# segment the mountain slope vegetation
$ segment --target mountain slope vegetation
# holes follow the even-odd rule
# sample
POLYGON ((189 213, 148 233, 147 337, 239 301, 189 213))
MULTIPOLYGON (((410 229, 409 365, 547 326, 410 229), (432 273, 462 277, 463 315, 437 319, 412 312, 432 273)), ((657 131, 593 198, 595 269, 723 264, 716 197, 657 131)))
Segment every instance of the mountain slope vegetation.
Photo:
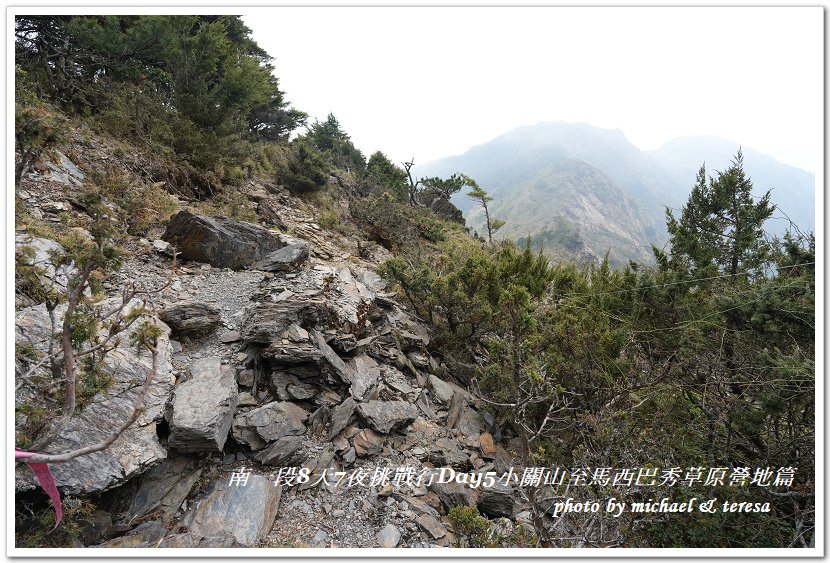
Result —
POLYGON ((379 150, 366 159, 333 114, 312 124, 284 98, 270 61, 238 18, 227 16, 27 16, 16 19, 15 118, 15 445, 34 454, 15 466, 16 547, 307 547, 807 547, 816 543, 815 240, 810 232, 763 233, 777 198, 750 173, 751 152, 695 176, 654 165, 665 158, 684 163, 682 145, 664 147, 663 155, 636 150, 617 132, 563 124, 526 127, 434 166, 426 175, 395 165, 379 150), (718 499, 715 512, 552 512, 565 498, 580 505, 718 499), (464 475, 504 475, 498 486, 481 488, 458 482, 410 484, 411 473, 445 467, 464 475), (51 499, 38 492, 28 462, 51 464, 66 511, 59 528, 51 499), (322 483, 329 469, 356 476, 352 488, 322 483), (726 511, 730 503, 759 503, 764 511, 726 511), (230 487, 246 475, 250 489, 230 487), (280 472, 282 489, 266 477, 280 472), (85 438, 103 431, 110 441, 85 438), (453 201, 469 215, 468 228, 453 201))
MULTIPOLYGON (((700 166, 705 163, 710 174, 726 169, 740 146, 712 137, 682 138, 670 142, 656 151, 641 151, 629 142, 619 130, 605 130, 583 123, 550 122, 519 128, 471 149, 464 154, 425 164, 420 169, 426 174, 450 174, 460 169, 476 178, 493 196, 493 214, 512 217, 499 235, 508 241, 530 236, 536 243, 558 240, 544 224, 579 224, 592 261, 600 260, 609 250, 612 263, 623 264, 628 260, 648 258, 650 244, 661 246, 666 242, 665 213, 667 208, 679 208, 691 190, 691 182, 700 166), (598 203, 610 196, 604 205, 588 205, 592 213, 586 213, 586 200, 560 198, 561 193, 573 190, 578 185, 582 196, 598 203), (584 178, 579 178, 572 173, 564 174, 561 167, 565 161, 579 161, 586 164, 584 178), (613 195, 607 191, 610 183, 619 190, 613 195), (620 208, 617 214, 609 209, 618 202, 620 208), (609 233, 627 234, 615 239, 609 233), (592 169, 600 171, 604 177, 597 176, 592 169)), ((811 174, 782 164, 751 149, 744 149, 746 171, 754 180, 756 197, 771 189, 779 211, 764 226, 770 234, 781 236, 790 228, 790 220, 806 233, 814 228, 814 179, 811 174)), ((459 193, 453 200, 467 215, 470 225, 479 231, 482 222, 474 206, 459 193)), ((569 252, 561 246, 548 246, 546 250, 554 256, 569 252)))

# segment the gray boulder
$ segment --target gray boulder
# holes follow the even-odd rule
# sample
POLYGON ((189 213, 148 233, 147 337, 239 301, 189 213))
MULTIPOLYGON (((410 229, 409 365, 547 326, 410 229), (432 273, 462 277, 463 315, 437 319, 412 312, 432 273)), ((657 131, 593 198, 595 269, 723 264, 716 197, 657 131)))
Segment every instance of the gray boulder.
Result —
POLYGON ((435 398, 440 402, 444 404, 449 404, 454 394, 453 388, 443 380, 434 375, 430 375, 428 380, 429 384, 433 391, 435 398))
POLYGON ((439 539, 445 536, 448 532, 447 528, 432 516, 426 514, 422 514, 417 517, 416 521, 418 525, 423 531, 428 533, 434 539, 439 539))
POLYGON ((351 378, 350 394, 358 401, 365 401, 370 399, 377 389, 378 381, 380 377, 380 369, 378 363, 366 354, 362 354, 350 360, 347 364, 351 369, 349 374, 351 378))
POLYGON ((418 410, 416 406, 411 403, 400 401, 382 401, 375 400, 359 404, 356 409, 360 417, 373 429, 383 434, 388 434, 395 430, 401 429, 412 423, 418 415, 418 410))
POLYGON ((197 542, 203 538, 210 538, 230 534, 242 546, 253 547, 259 539, 265 536, 271 531, 277 516, 282 489, 264 476, 251 474, 244 485, 229 485, 229 478, 213 481, 209 486, 206 496, 194 504, 193 508, 184 515, 181 524, 189 527, 191 539, 197 542))
POLYGON ((181 452, 221 451, 226 440, 233 421, 233 417, 238 401, 238 394, 234 369, 222 369, 220 357, 210 357, 195 361, 191 367, 192 378, 178 386, 175 393, 168 445, 181 452))
POLYGON ((345 429, 356 407, 356 401, 351 397, 349 397, 332 410, 331 419, 331 423, 328 435, 330 440, 338 434, 344 429, 345 429))
POLYGON ((445 483, 434 481, 429 485, 429 489, 437 494, 442 505, 447 512, 454 507, 459 506, 467 506, 472 507, 477 505, 480 493, 478 489, 474 489, 465 484, 452 481, 445 483))
POLYGON ((469 459, 468 455, 464 453, 457 442, 451 438, 442 437, 437 440, 431 449, 430 460, 436 467, 447 467, 460 468, 469 464, 469 459))
POLYGON ((156 510, 160 510, 163 516, 171 518, 191 491, 201 475, 202 469, 194 466, 193 460, 183 457, 176 457, 167 459, 141 476, 138 488, 124 517, 127 522, 142 517, 156 510))
POLYGON ((288 466, 302 464, 308 457, 306 449, 304 447, 304 436, 282 436, 262 450, 258 452, 255 458, 260 463, 277 466, 288 466))
POLYGON ((243 340, 247 342, 266 345, 280 346, 284 337, 288 341, 303 336, 302 332, 296 329, 303 327, 327 326, 332 316, 324 301, 320 299, 297 299, 272 303, 260 303, 250 310, 243 322, 240 331, 243 340))
POLYGON ((264 448, 267 444, 285 436, 299 436, 306 433, 306 427, 303 423, 309 418, 309 413, 300 407, 290 402, 273 402, 259 408, 237 416, 233 421, 232 430, 233 437, 240 443, 248 444, 254 451, 264 448))
POLYGON ((310 255, 310 245, 304 241, 296 244, 291 244, 284 247, 269 254, 264 258, 253 265, 254 269, 270 272, 289 272, 298 269, 301 265, 307 261, 310 255))
POLYGON ((198 302, 180 302, 165 308, 159 313, 159 318, 170 327, 174 338, 186 337, 191 338, 201 338, 216 330, 221 320, 221 311, 217 306, 198 302))
POLYGON ((277 234, 257 225, 238 221, 227 217, 210 217, 191 213, 184 210, 171 217, 162 239, 174 245, 183 259, 208 263, 216 267, 238 270, 246 268, 261 260, 266 256, 284 246, 277 234))
POLYGON ((380 452, 383 448, 383 436, 374 432, 370 429, 363 429, 354 437, 352 443, 356 456, 363 458, 370 457, 380 452))
POLYGON ((346 364, 328 344, 322 334, 316 330, 311 330, 310 334, 322 356, 334 370, 343 382, 349 384, 356 378, 352 368, 346 364))
POLYGON ((167 531, 165 523, 159 520, 152 520, 141 524, 123 536, 115 538, 95 547, 106 548, 149 548, 158 546, 163 539, 167 531))
POLYGON ((460 415, 452 427, 460 431, 466 438, 478 438, 482 432, 483 426, 483 418, 477 411, 470 407, 466 407, 461 410, 460 415))
POLYGON ((515 503, 515 491, 509 486, 497 482, 494 486, 483 489, 480 498, 479 507, 482 513, 492 517, 512 517, 515 503))

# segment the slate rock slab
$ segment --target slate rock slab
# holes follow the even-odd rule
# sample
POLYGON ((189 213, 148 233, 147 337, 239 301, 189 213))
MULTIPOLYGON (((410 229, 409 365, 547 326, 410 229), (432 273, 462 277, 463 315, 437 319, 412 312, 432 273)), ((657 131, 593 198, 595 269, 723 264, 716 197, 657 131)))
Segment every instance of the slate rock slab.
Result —
POLYGON ((195 502, 193 507, 182 518, 181 524, 189 527, 192 540, 215 537, 230 534, 241 546, 252 547, 261 538, 270 532, 277 516, 282 489, 264 476, 251 474, 244 485, 229 485, 229 477, 211 482, 205 497, 195 502))
POLYGON ((489 487, 482 490, 479 505, 481 512, 492 517, 512 517, 515 503, 515 491, 509 486, 497 482, 493 487, 489 487))
POLYGON ((370 457, 380 452, 383 447, 383 436, 374 432, 370 429, 363 429, 354 437, 352 443, 356 456, 363 458, 370 457))
POLYGON ((224 216, 211 217, 195 214, 184 210, 171 217, 162 239, 174 245, 183 259, 208 263, 216 267, 238 270, 246 268, 261 260, 284 245, 277 234, 257 225, 238 221, 224 216))
POLYGON ((254 450, 263 449, 267 444, 285 436, 299 436, 306 433, 306 427, 304 423, 309 418, 309 413, 301 407, 293 403, 276 401, 235 417, 232 427, 232 434, 237 441, 248 445, 254 450))
POLYGON ((191 368, 192 378, 177 387, 174 395, 173 408, 168 445, 181 452, 221 451, 227 438, 238 401, 238 394, 234 369, 222 369, 221 360, 218 356, 195 360, 191 368))
POLYGON ((397 546, 401 538, 401 533, 399 529, 392 524, 386 524, 376 535, 377 542, 381 548, 393 548, 397 546))
POLYGON ((145 516, 157 509, 161 509, 162 514, 168 517, 172 517, 190 492, 202 473, 202 469, 194 466, 193 461, 186 457, 178 456, 173 458, 169 458, 151 469, 141 476, 138 490, 134 496, 124 518, 127 522, 145 516))
POLYGON ((431 516, 426 514, 423 514, 417 517, 416 521, 419 527, 435 539, 439 539, 445 536, 448 532, 447 528, 437 520, 431 516))
POLYGON ((373 400, 358 405, 356 410, 358 414, 372 429, 383 434, 388 434, 395 430, 401 429, 412 423, 418 415, 418 409, 414 404, 403 401, 385 401, 373 400))
POLYGON ((333 409, 331 417, 331 423, 328 435, 329 439, 332 439, 344 429, 345 429, 356 407, 356 403, 353 397, 348 397, 339 405, 333 409))
POLYGON ((309 259, 311 248, 307 242, 299 242, 294 244, 290 244, 269 254, 252 266, 255 269, 268 272, 290 272, 297 269, 309 259))
POLYGON ((221 321, 221 311, 219 307, 207 303, 191 302, 180 302, 165 308, 159 313, 159 318, 170 327, 174 338, 184 337, 193 338, 201 338, 215 331, 221 321))
POLYGON ((370 399, 377 389, 379 378, 380 380, 380 369, 378 363, 366 354, 361 354, 349 360, 347 364, 350 368, 351 384, 350 389, 350 393, 357 401, 365 401, 370 399))
POLYGON ((449 404, 453 396, 454 392, 453 388, 443 380, 434 375, 430 375, 428 380, 429 384, 433 391, 435 398, 440 402, 444 404, 449 404))
POLYGON ((446 483, 441 483, 437 481, 433 481, 428 488, 437 494, 442 505, 447 512, 454 507, 459 506, 468 506, 472 507, 478 504, 480 492, 478 489, 474 489, 463 483, 458 483, 453 481, 446 483))
POLYGON ((304 438, 301 436, 282 436, 262 450, 258 452, 255 458, 260 463, 277 466, 289 466, 302 464, 307 459, 307 453, 304 447, 304 438))
POLYGON ((153 520, 141 524, 123 536, 112 539, 96 547, 107 548, 151 548, 158 547, 164 538, 167 531, 166 525, 159 520, 153 520))

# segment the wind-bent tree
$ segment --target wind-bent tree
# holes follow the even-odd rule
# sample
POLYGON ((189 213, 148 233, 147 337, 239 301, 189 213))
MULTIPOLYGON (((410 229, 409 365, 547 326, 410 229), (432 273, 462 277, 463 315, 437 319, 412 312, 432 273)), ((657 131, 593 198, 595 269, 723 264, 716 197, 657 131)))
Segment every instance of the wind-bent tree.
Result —
POLYGON ((467 193, 467 196, 481 204, 484 210, 486 225, 488 236, 488 242, 492 243, 492 237, 495 232, 505 224, 504 220, 493 218, 490 217, 488 203, 494 199, 478 185, 476 181, 466 175, 462 175, 465 185, 472 187, 471 191, 467 193))

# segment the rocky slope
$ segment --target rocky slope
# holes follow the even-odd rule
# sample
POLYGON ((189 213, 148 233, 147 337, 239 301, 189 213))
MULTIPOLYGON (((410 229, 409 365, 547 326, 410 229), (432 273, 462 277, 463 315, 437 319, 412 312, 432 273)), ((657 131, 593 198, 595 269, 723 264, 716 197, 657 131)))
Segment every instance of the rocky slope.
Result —
MULTIPOLYGON (((63 496, 85 498, 95 504, 94 522, 85 526, 79 545, 107 547, 427 547, 455 544, 446 513, 454 506, 476 506, 507 535, 530 521, 521 494, 509 486, 485 490, 413 479, 431 468, 450 467, 457 471, 504 471, 514 462, 490 415, 453 377, 459 368, 430 355, 430 331, 389 293, 374 268, 389 255, 383 248, 319 227, 308 206, 274 185, 250 182, 241 189, 260 215, 281 226, 283 233, 224 217, 206 217, 180 199, 181 210, 156 237, 130 240, 130 256, 105 286, 113 297, 130 281, 165 290, 144 298, 161 325, 159 367, 140 420, 106 450, 52 467, 63 496), (182 252, 174 267, 172 250, 182 252)), ((74 203, 92 159, 115 158, 96 143, 75 144, 74 159, 61 152, 28 175, 19 186, 16 248, 33 247, 44 266, 58 243, 30 232, 23 216, 48 223, 83 224, 84 211, 74 203)), ((59 452, 94 442, 118 425, 150 366, 125 340, 108 357, 105 369, 113 385, 92 398, 46 452, 59 452)), ((17 343, 45 352, 49 339, 47 311, 34 300, 19 298, 15 308, 17 343)), ((28 467, 19 463, 14 473, 18 502, 44 504, 28 467)), ((37 404, 36 387, 21 378, 25 358, 17 357, 16 405, 37 404)), ((60 288, 67 273, 48 270, 49 282, 60 288)), ((18 430, 26 423, 26 414, 17 417, 18 430)))

